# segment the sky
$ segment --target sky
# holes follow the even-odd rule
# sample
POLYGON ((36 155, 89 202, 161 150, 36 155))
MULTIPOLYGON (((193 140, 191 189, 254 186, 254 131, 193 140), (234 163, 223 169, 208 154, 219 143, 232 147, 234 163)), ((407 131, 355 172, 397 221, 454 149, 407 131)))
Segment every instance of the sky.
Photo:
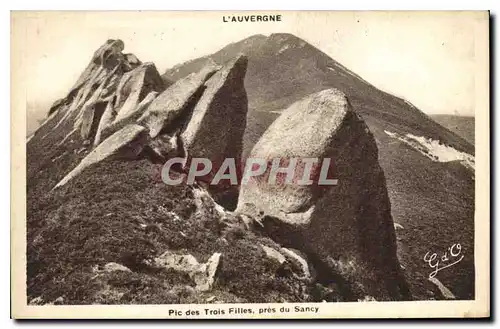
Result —
POLYGON ((458 12, 272 12, 268 14, 282 14, 282 22, 236 23, 224 23, 221 16, 249 14, 267 14, 262 12, 147 12, 18 12, 13 14, 11 24, 12 56, 16 56, 19 81, 13 81, 13 86, 24 89, 27 103, 46 111, 52 102, 64 96, 89 62, 94 51, 109 38, 123 39, 126 52, 134 53, 142 62, 154 62, 160 73, 179 63, 215 52, 229 43, 238 41, 254 34, 292 33, 315 46, 377 87, 409 101, 428 114, 445 114, 474 115, 477 80, 486 78, 484 55, 487 45, 482 41, 487 30, 487 17, 484 13, 458 12))

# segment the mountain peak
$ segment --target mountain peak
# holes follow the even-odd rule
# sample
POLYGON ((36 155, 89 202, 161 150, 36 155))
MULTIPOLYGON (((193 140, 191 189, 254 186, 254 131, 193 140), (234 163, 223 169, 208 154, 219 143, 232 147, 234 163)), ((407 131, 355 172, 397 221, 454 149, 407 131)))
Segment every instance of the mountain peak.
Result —
POLYGON ((273 33, 269 35, 268 40, 283 40, 292 41, 294 40, 303 41, 302 39, 293 34, 287 33, 273 33))

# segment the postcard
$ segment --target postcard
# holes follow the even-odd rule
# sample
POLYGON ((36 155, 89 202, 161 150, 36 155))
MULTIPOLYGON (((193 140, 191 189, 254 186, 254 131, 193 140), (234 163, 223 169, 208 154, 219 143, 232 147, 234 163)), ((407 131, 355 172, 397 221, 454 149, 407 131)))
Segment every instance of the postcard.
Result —
POLYGON ((105 11, 53 12, 19 11, 11 13, 12 148, 11 289, 12 318, 158 318, 162 319, 371 318, 465 318, 490 317, 489 72, 489 12, 334 11, 218 12, 105 11))

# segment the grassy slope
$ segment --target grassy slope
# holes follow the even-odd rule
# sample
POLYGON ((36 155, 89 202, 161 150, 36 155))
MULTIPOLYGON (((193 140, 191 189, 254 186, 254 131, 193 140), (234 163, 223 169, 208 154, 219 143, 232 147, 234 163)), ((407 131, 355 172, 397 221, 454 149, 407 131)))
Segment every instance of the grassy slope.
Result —
POLYGON ((460 136, 466 140, 473 145, 475 144, 475 118, 471 116, 444 115, 443 115, 431 115, 432 119, 439 123, 439 124, 460 136))
MULTIPOLYGON (((376 137, 379 148, 379 160, 385 172, 391 201, 394 221, 401 224, 406 228, 397 232, 400 243, 401 256, 406 264, 412 290, 416 298, 428 298, 434 295, 430 292, 436 288, 426 280, 427 275, 432 271, 422 259, 427 251, 443 252, 454 243, 461 243, 466 258, 453 268, 443 270, 437 276, 458 298, 469 299, 474 295, 473 239, 474 221, 474 183, 471 174, 455 163, 434 163, 400 142, 389 138, 383 130, 404 134, 408 133, 438 140, 459 150, 474 154, 474 146, 449 130, 445 129, 419 110, 403 100, 377 89, 310 45, 279 52, 284 44, 301 45, 301 40, 289 35, 278 34, 270 36, 267 40, 260 37, 235 43, 211 56, 216 62, 227 59, 241 51, 250 57, 245 81, 249 102, 249 111, 245 141, 245 154, 249 151, 258 138, 279 114, 270 112, 283 109, 304 96, 334 86, 347 94, 353 107, 365 120, 376 137)), ((165 72, 163 77, 174 80, 186 75, 206 61, 206 57, 165 72)))
POLYGON ((438 273, 437 278, 459 298, 474 298, 474 181, 469 171, 459 163, 437 163, 423 156, 403 143, 399 142, 380 132, 376 122, 372 122, 370 127, 378 137, 379 160, 386 174, 389 194, 391 200, 393 221, 402 225, 405 229, 396 229, 401 261, 406 268, 406 272, 414 286, 414 292, 426 296, 434 288, 425 278, 432 271, 423 260, 424 255, 428 252, 441 254, 454 244, 459 242, 462 246, 462 254, 466 256, 461 263, 438 273))

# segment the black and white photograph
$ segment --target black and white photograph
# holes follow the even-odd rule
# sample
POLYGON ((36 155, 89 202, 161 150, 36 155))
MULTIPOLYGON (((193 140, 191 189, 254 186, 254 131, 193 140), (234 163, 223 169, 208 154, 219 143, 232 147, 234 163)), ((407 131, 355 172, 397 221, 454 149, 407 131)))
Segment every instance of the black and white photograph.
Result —
POLYGON ((357 11, 191 12, 20 11, 11 13, 12 70, 13 162, 13 207, 12 218, 14 282, 12 294, 15 317, 34 318, 230 318, 485 317, 489 316, 489 15, 488 11, 425 12, 357 11), (114 312, 122 305, 128 313, 114 312))

